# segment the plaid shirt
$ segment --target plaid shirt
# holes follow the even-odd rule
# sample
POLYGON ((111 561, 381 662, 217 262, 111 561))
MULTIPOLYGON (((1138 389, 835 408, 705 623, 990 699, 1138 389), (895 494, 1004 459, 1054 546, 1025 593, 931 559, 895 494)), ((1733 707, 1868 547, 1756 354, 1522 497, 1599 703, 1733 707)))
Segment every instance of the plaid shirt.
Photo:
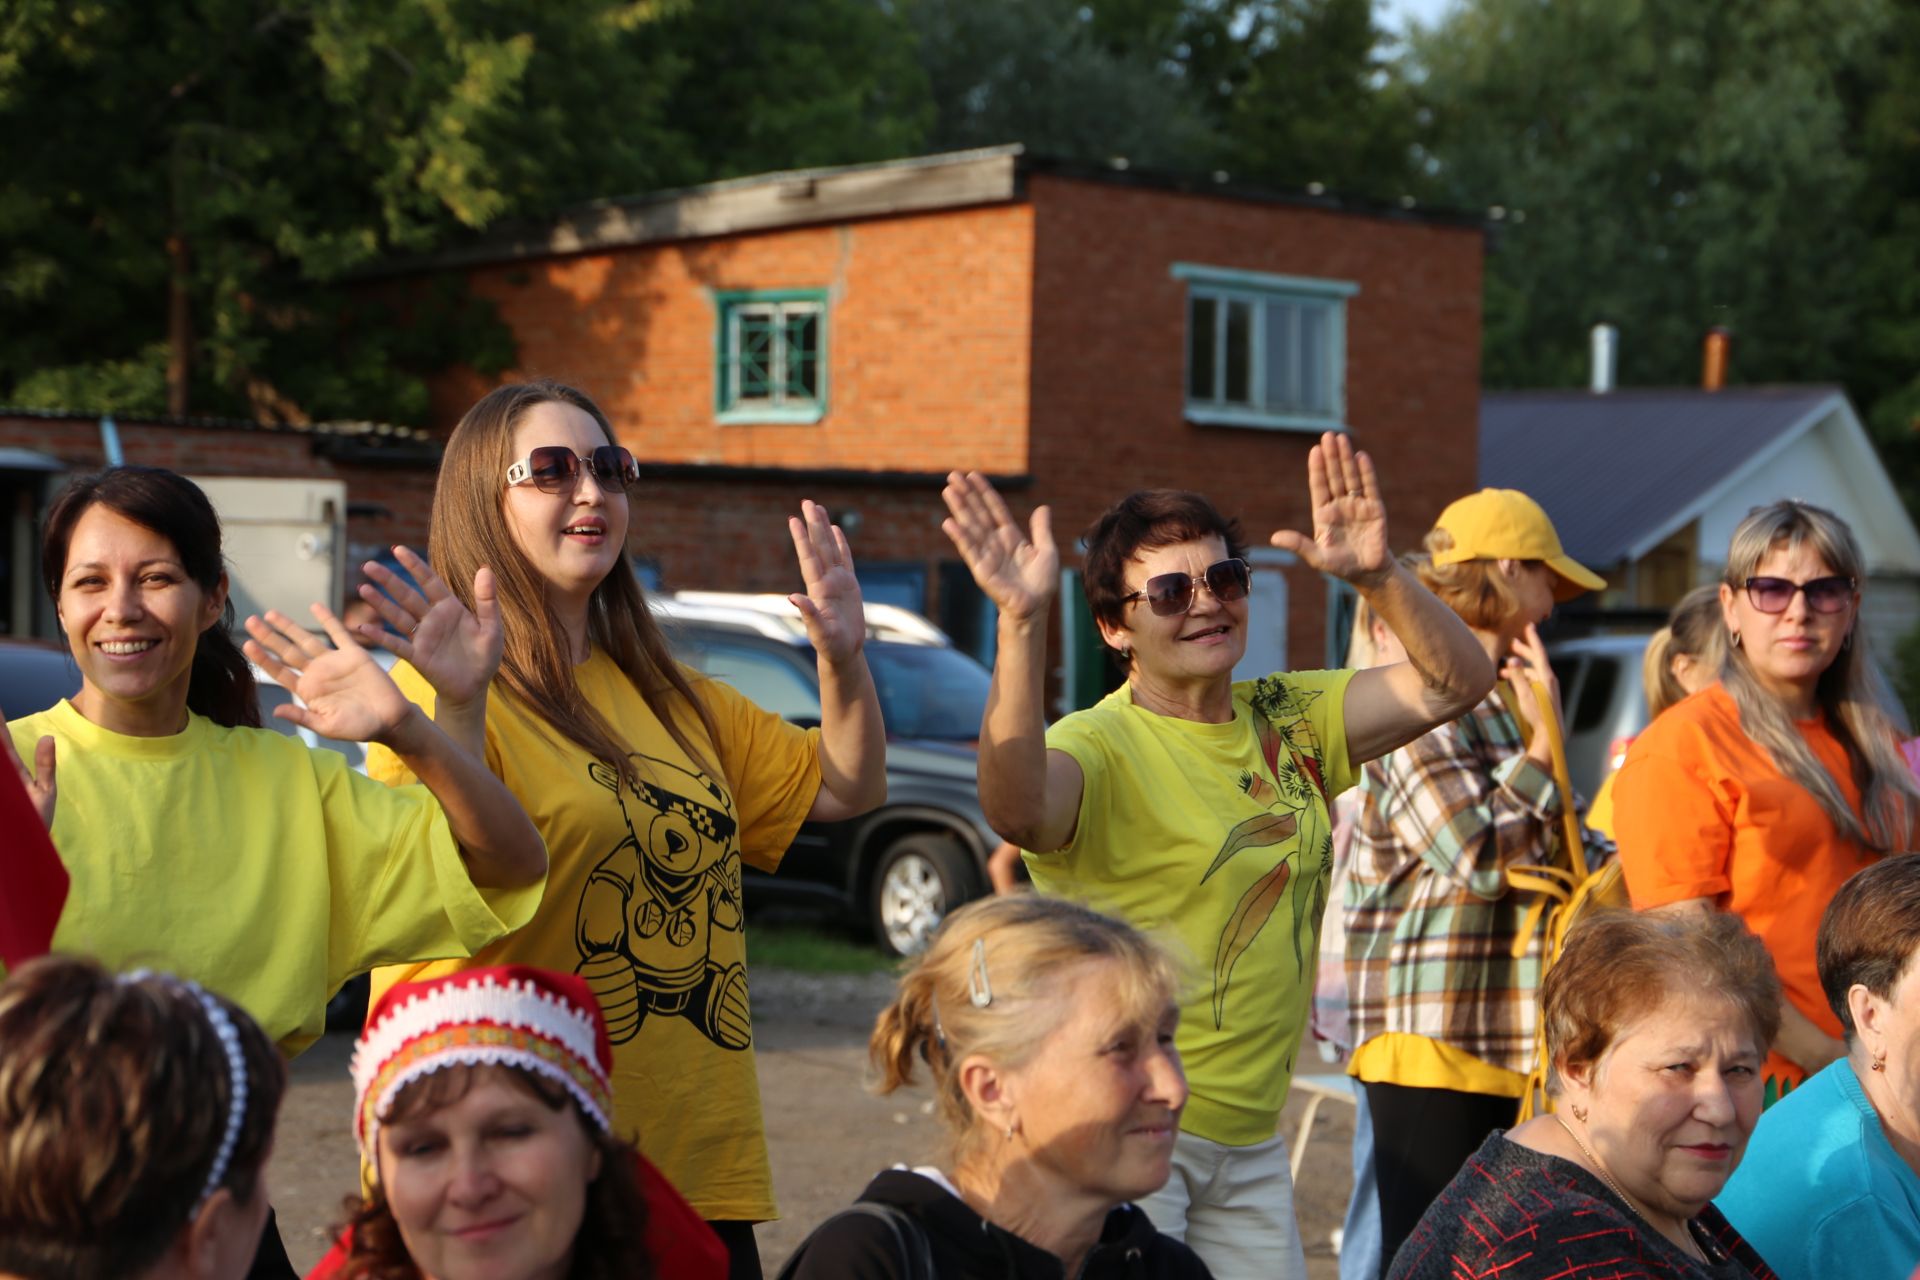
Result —
POLYGON ((1523 732, 1496 690, 1467 715, 1366 766, 1360 787, 1361 809, 1347 882, 1347 974, 1355 1045, 1387 1032, 1414 1033, 1450 1044, 1493 1066, 1524 1073, 1533 1065, 1543 930, 1536 927, 1521 957, 1511 955, 1524 915, 1538 895, 1508 887, 1508 867, 1552 861, 1564 865, 1560 793, 1550 773, 1527 758, 1523 732))

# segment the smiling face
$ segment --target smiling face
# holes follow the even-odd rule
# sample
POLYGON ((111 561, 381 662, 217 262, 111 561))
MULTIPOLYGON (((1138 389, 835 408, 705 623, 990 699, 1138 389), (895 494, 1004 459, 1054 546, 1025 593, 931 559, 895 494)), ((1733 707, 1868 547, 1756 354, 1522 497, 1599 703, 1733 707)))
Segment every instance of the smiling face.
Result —
POLYGON ((1036 1171, 1064 1192, 1118 1204, 1148 1195, 1165 1184, 1187 1088, 1173 1039, 1179 1016, 1170 1000, 1153 1021, 1142 1024, 1117 1013, 1125 1003, 1118 961, 1098 959, 1082 961, 1061 974, 1059 1002, 1064 1019, 1029 1061, 1009 1075, 1008 1093, 1018 1121, 1020 1139, 1036 1171))
POLYGON ((467 1090, 454 1101, 381 1125, 377 1155, 381 1184, 405 1246, 425 1280, 556 1280, 566 1275, 585 1212, 588 1187, 600 1170, 600 1154, 574 1106, 551 1107, 507 1068, 474 1066, 467 1090))
MULTIPOLYGON (((1192 607, 1183 615, 1162 616, 1154 614, 1143 597, 1126 602, 1119 625, 1100 622, 1103 637, 1110 646, 1132 654, 1132 673, 1155 684, 1180 685, 1227 679, 1245 652, 1249 601, 1220 602, 1204 584, 1194 584, 1192 607)), ((1230 556, 1223 538, 1211 536, 1166 546, 1142 549, 1127 563, 1125 581, 1128 592, 1142 592, 1148 579, 1166 573, 1201 577, 1209 566, 1230 556)))
MULTIPOLYGON (((624 555, 629 517, 628 497, 623 491, 604 489, 583 464, 574 486, 557 493, 543 493, 529 481, 507 487, 503 496, 503 511, 511 538, 546 585, 552 598, 583 603, 624 555)), ((590 415, 569 403, 545 400, 527 411, 514 429, 512 455, 515 460, 527 457, 535 447, 565 446, 577 456, 589 455, 595 448, 612 443, 590 415)))
POLYGON ((55 607, 84 682, 74 701, 77 709, 92 722, 120 732, 146 731, 160 725, 163 732, 177 732, 184 717, 192 664, 201 633, 218 621, 225 602, 225 578, 210 592, 190 578, 177 550, 167 537, 96 502, 74 523, 55 607))
POLYGON ((1673 998, 1621 1033, 1596 1065, 1561 1070, 1566 1104, 1586 1113, 1587 1141, 1616 1182, 1634 1198, 1664 1214, 1690 1219, 1721 1190, 1742 1156, 1761 1109, 1760 1069, 1765 1053, 1745 1012, 1730 1000, 1673 998))
MULTIPOLYGON (((1796 697, 1811 691, 1839 653, 1855 622, 1859 605, 1857 590, 1843 610, 1830 614, 1813 611, 1804 591, 1796 591, 1781 614, 1769 614, 1755 608, 1744 586, 1722 585, 1722 606, 1730 637, 1735 635, 1760 685, 1779 696, 1796 697)), ((1762 558, 1750 577, 1772 577, 1802 583, 1838 574, 1809 543, 1778 545, 1762 558)))

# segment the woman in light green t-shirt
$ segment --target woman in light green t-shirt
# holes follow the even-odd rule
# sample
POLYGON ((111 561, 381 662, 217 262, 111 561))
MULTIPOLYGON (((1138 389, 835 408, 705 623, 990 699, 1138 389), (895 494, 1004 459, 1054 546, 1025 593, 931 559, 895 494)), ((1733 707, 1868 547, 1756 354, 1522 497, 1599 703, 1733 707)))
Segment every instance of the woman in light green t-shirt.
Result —
MULTIPOLYGON (((74 481, 49 510, 42 546, 43 574, 83 683, 71 700, 9 725, 8 748, 72 879, 53 945, 117 964, 160 964, 245 1006, 286 1052, 297 1052, 320 1033, 325 1003, 342 981, 379 963, 469 953, 530 917, 545 870, 545 847, 518 803, 476 756, 411 704, 326 607, 313 606, 331 645, 277 613, 249 620, 245 654, 225 630, 232 613, 217 515, 198 485, 162 468, 118 467, 74 481), (353 772, 340 755, 260 727, 250 658, 301 699, 276 715, 333 739, 382 742, 406 759, 427 786, 400 793, 353 772)), ((401 647, 443 678, 444 726, 462 709, 483 724, 487 684, 499 654, 499 625, 484 608, 476 619, 430 576, 433 603, 408 616, 401 647)))
POLYGON ((1048 623, 1061 565, 1045 506, 1024 532, 981 475, 954 473, 943 495, 951 515, 944 527, 999 613, 994 682, 980 736, 979 784, 982 809, 999 834, 1026 850, 1037 888, 1084 899, 1183 943, 1197 969, 1178 1037, 1191 1088, 1169 1184, 1145 1206, 1155 1225, 1189 1243, 1218 1277, 1304 1275, 1285 1152, 1272 1135, 1305 1019, 1310 968, 1328 873, 1327 804, 1361 765, 1470 708, 1492 685, 1494 670, 1464 625, 1391 557, 1373 464, 1342 435, 1328 434, 1310 451, 1307 470, 1314 536, 1282 531, 1270 539, 1311 568, 1351 583, 1407 647, 1409 662, 1369 670, 1233 679, 1248 644, 1251 574, 1236 526, 1200 495, 1165 489, 1132 494, 1112 507, 1087 531, 1084 582, 1097 629, 1126 675, 1121 690, 1047 729, 1043 715, 1048 623))

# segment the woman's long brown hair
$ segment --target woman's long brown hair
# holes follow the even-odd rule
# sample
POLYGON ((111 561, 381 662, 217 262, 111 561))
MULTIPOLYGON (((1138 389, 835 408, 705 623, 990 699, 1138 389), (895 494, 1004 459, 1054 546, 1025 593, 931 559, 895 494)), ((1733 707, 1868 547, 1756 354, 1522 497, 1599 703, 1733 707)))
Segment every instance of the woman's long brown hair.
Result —
MULTIPOLYGON (((546 596, 546 583, 513 540, 504 516, 505 474, 511 463, 515 428, 528 411, 544 402, 572 405, 592 417, 610 444, 618 444, 607 418, 583 392, 543 379, 495 388, 468 410, 448 441, 434 499, 430 530, 430 562, 461 601, 473 609, 472 582, 480 566, 493 569, 506 641, 497 681, 552 729, 615 769, 630 786, 637 783, 625 738, 581 695, 561 622, 546 596)), ((691 707, 710 744, 717 741, 716 726, 704 701, 696 697, 648 606, 630 563, 624 553, 589 598, 588 623, 590 645, 609 654, 688 757, 710 769, 709 753, 692 742, 682 721, 681 707, 691 707)))

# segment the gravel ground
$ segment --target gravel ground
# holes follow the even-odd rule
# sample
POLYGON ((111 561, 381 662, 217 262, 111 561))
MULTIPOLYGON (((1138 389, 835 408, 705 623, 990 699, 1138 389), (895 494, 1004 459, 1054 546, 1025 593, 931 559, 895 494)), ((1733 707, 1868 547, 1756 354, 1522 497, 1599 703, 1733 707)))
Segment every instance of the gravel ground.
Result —
MULTIPOLYGON (((941 1134, 924 1086, 881 1098, 866 1091, 865 1041, 872 1019, 891 991, 891 976, 794 974, 768 969, 753 974, 756 1050, 776 1192, 784 1217, 757 1229, 762 1256, 770 1276, 812 1226, 852 1200, 874 1173, 890 1164, 938 1161, 941 1134)), ((353 1095, 346 1071, 352 1038, 333 1034, 296 1061, 268 1181, 289 1254, 303 1271, 325 1252, 329 1226, 340 1219, 340 1198, 355 1185, 356 1167, 349 1126, 353 1095)), ((1296 1194, 1310 1280, 1334 1280, 1337 1271, 1329 1235, 1340 1223, 1349 1189, 1350 1107, 1326 1104, 1318 1112, 1296 1194)), ((1282 1122, 1282 1133, 1294 1134, 1305 1102, 1297 1089, 1282 1122)))

